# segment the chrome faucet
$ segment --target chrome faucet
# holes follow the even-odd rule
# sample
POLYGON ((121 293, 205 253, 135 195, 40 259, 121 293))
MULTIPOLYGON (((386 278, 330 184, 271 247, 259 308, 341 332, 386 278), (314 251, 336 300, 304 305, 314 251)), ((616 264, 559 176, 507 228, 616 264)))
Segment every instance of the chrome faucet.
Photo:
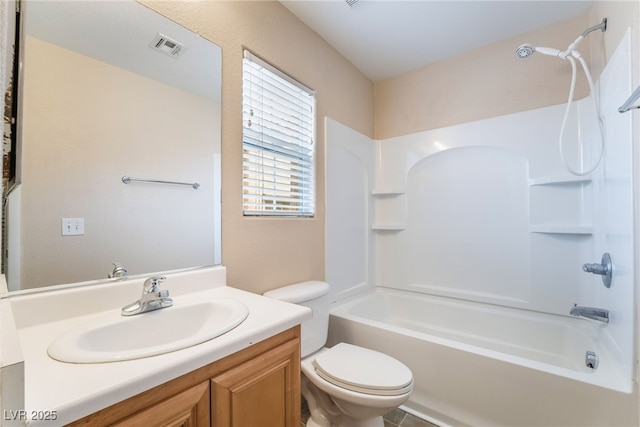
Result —
POLYGON ((146 280, 143 285, 142 295, 140 299, 122 308, 121 315, 128 316, 139 314, 163 308, 169 307, 173 305, 173 300, 169 296, 169 290, 160 290, 158 286, 167 278, 163 276, 155 276, 146 280))
POLYGON ((112 263, 113 267, 113 271, 108 274, 108 278, 122 278, 126 277, 127 273, 127 271, 125 267, 122 263, 117 262, 113 262, 115 263, 112 263))
POLYGON ((579 306, 575 304, 570 310, 570 315, 575 316, 580 316, 605 323, 609 323, 609 311, 605 309, 579 306))

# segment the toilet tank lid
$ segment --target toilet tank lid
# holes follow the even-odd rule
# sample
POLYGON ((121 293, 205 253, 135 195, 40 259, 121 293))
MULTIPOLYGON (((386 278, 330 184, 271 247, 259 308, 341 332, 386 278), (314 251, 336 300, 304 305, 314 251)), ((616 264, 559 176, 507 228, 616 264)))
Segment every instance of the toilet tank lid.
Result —
POLYGON ((290 285, 265 292, 263 295, 267 297, 292 303, 299 303, 312 300, 327 294, 330 287, 328 283, 320 281, 307 281, 290 285))

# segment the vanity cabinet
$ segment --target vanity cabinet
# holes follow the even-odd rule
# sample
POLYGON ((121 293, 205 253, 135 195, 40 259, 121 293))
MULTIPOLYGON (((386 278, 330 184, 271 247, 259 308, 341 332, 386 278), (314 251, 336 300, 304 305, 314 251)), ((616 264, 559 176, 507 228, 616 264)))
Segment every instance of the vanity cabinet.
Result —
POLYGON ((203 426, 224 427, 286 426, 291 427, 300 425, 300 326, 290 329, 215 362, 69 424, 69 426, 170 426, 199 427, 203 426))
POLYGON ((217 427, 284 426, 291 427, 300 425, 299 413, 300 409, 299 371, 300 357, 298 342, 290 341, 272 349, 213 378, 211 382, 211 402, 213 426, 217 427))

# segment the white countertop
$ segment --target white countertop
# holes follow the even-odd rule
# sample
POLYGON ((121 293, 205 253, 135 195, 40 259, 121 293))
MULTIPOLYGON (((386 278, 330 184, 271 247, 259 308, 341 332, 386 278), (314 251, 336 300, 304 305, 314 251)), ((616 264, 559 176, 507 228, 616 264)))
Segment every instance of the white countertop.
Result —
MULTIPOLYGON (((104 315, 105 311, 58 319, 59 313, 52 319, 44 318, 37 322, 29 321, 29 314, 19 313, 15 317, 23 316, 17 323, 25 364, 25 407, 27 416, 44 411, 55 411, 55 421, 30 419, 26 425, 59 426, 73 421, 213 362, 294 326, 311 317, 311 309, 271 299, 218 284, 210 289, 171 295, 174 300, 174 306, 193 298, 201 300, 221 297, 235 299, 245 304, 250 309, 247 319, 231 331, 204 343, 178 351, 141 359, 109 363, 87 364, 73 364, 56 361, 48 356, 47 348, 53 339, 79 322, 84 322, 96 316, 104 315)), ((168 277, 163 287, 172 291, 172 278, 168 277)), ((116 307, 107 309, 120 311, 120 306, 130 302, 125 298, 116 307)), ((24 306, 17 309, 14 305, 14 311, 25 311, 24 306)), ((42 308, 40 301, 32 306, 42 308)))

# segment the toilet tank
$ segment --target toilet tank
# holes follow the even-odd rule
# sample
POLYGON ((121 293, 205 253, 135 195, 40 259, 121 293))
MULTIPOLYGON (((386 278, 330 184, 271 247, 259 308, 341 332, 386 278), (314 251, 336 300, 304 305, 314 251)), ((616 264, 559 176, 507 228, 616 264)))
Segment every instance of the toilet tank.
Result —
POLYGON ((308 307, 312 309, 313 314, 311 319, 303 322, 301 326, 301 355, 303 358, 315 352, 324 346, 327 339, 329 319, 329 309, 330 305, 329 294, 330 287, 326 282, 316 281, 307 281, 275 289, 264 293, 264 296, 275 299, 308 307))

